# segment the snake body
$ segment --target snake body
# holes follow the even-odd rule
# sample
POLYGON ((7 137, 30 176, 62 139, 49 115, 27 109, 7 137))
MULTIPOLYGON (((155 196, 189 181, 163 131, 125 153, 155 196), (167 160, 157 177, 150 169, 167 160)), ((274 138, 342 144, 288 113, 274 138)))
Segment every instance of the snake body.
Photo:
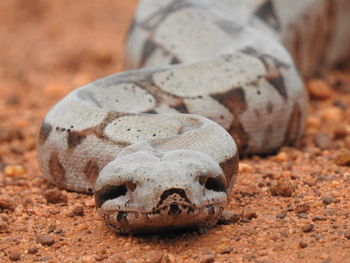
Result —
POLYGON ((118 233, 134 233, 157 232, 180 228, 208 227, 215 224, 228 201, 238 170, 238 155, 273 153, 283 145, 294 145, 302 134, 306 116, 307 96, 300 73, 305 77, 320 73, 341 60, 349 50, 342 44, 350 35, 345 26, 350 5, 348 0, 219 0, 142 0, 128 34, 126 48, 126 67, 130 70, 98 80, 73 91, 54 106, 42 122, 38 142, 38 158, 43 175, 52 183, 67 189, 82 192, 94 192, 97 210, 109 228, 118 233))

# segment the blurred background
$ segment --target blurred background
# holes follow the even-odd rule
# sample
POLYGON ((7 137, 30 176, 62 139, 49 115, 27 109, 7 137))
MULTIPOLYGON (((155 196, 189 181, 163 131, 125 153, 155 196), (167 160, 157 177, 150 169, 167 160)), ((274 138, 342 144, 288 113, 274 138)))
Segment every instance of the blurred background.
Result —
MULTIPOLYGON (((10 113, 13 105, 26 107, 29 103, 33 110, 42 107, 46 108, 69 91, 74 88, 98 78, 120 71, 122 67, 122 49, 125 33, 131 20, 137 0, 124 1, 106 0, 73 1, 69 0, 52 1, 42 0, 0 0, 0 92, 1 104, 0 119, 3 123, 6 113, 10 113)), ((39 114, 35 112, 30 119, 36 120, 39 114)))
POLYGON ((87 0, 61 0, 57 1, 37 0, 0 0, 0 156, 8 162, 18 162, 18 153, 23 153, 34 148, 36 132, 39 124, 45 114, 56 102, 73 89, 96 79, 122 70, 123 46, 126 32, 131 21, 137 0, 87 0), (28 146, 23 146, 23 140, 27 142, 28 146))

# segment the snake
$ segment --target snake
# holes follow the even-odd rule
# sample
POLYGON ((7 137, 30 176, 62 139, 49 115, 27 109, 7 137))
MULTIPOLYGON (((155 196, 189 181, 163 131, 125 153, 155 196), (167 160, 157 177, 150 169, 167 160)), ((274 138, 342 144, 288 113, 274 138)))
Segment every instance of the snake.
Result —
POLYGON ((321 74, 343 60, 349 52, 350 32, 346 25, 349 21, 350 1, 343 0, 141 0, 126 37, 125 52, 125 71, 99 79, 72 91, 55 105, 47 114, 41 124, 37 142, 38 160, 42 174, 51 183, 67 190, 94 194, 97 212, 108 228, 119 234, 159 233, 181 229, 209 228, 215 225, 230 199, 239 166, 239 156, 274 154, 283 146, 292 146, 299 142, 304 130, 307 114, 308 96, 303 80, 321 74))

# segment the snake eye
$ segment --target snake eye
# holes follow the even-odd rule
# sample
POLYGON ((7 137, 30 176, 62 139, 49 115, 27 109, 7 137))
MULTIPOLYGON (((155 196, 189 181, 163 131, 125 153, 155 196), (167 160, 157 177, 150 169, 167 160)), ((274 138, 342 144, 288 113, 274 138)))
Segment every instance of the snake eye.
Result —
POLYGON ((208 177, 204 185, 206 189, 211 190, 218 192, 226 192, 226 185, 224 181, 220 178, 208 177))
POLYGON ((100 190, 95 193, 95 197, 97 206, 98 208, 102 206, 103 203, 109 200, 112 200, 122 196, 126 195, 128 189, 126 185, 127 184, 122 184, 118 186, 109 185, 104 187, 100 190))

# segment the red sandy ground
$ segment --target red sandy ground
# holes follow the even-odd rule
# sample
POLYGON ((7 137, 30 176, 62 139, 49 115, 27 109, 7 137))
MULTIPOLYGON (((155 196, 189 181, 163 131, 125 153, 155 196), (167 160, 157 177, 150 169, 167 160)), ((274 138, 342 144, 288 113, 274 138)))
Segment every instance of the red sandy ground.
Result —
POLYGON ((329 73, 324 80, 309 82, 310 93, 320 99, 311 99, 306 133, 299 147, 282 149, 277 155, 264 158, 255 157, 241 161, 241 170, 229 208, 237 214, 239 222, 227 225, 219 225, 203 233, 193 232, 138 237, 118 236, 109 231, 101 222, 95 210, 92 196, 57 189, 41 178, 36 159, 35 139, 39 125, 45 114, 56 102, 73 89, 96 79, 122 70, 122 49, 124 36, 136 5, 136 0, 74 0, 47 1, 43 0, 22 1, 18 0, 0 0, 0 216, 0 262, 203 262, 350 262, 350 170, 348 166, 336 165, 342 161, 348 164, 350 141, 350 84, 349 69, 329 73), (60 204, 49 203, 45 197, 48 188, 62 195, 60 204), (40 233, 53 240, 40 243, 40 233))

